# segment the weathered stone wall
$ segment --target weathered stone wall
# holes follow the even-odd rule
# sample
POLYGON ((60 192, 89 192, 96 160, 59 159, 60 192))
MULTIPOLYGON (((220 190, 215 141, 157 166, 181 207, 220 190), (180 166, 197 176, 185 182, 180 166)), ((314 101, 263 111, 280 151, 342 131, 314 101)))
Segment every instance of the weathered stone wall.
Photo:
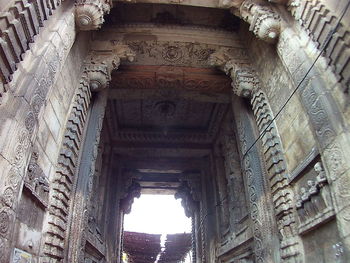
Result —
MULTIPOLYGON (((303 254, 304 262, 326 262, 334 260, 345 262, 348 256, 346 245, 348 229, 344 224, 347 219, 344 200, 338 198, 345 195, 337 192, 337 186, 331 181, 342 181, 345 185, 348 180, 347 169, 344 160, 348 147, 348 142, 342 134, 346 134, 348 107, 346 101, 348 97, 337 75, 337 68, 345 64, 332 60, 332 53, 325 52, 325 57, 321 56, 310 72, 308 72, 316 58, 325 38, 313 38, 313 33, 330 32, 336 23, 331 21, 329 26, 325 19, 326 13, 318 13, 316 7, 313 14, 304 15, 300 20, 301 27, 287 14, 282 12, 284 21, 289 21, 289 24, 284 26, 277 48, 256 39, 252 34, 248 33, 248 28, 244 25, 241 34, 248 44, 250 57, 261 83, 260 88, 266 93, 273 115, 277 114, 304 76, 309 73, 298 90, 284 108, 276 120, 276 126, 283 145, 284 155, 286 160, 289 185, 293 190, 292 204, 297 212, 293 213, 296 220, 296 232, 303 242, 298 252, 303 254), (324 31, 315 31, 316 24, 311 23, 316 17, 320 17, 324 31), (335 215, 337 211, 342 210, 342 215, 335 215), (310 240, 323 240, 317 244, 310 240), (304 28, 305 24, 311 28, 304 28), (317 202, 322 203, 319 207, 317 202)), ((322 1, 312 1, 311 6, 317 5, 325 11, 327 8, 322 1)), ((343 33, 346 18, 338 29, 343 33)), ((307 10, 308 4, 302 4, 307 10)), ((335 45, 333 40, 329 46, 335 45)), ((336 43, 341 45, 341 40, 336 43)), ((333 37, 339 37, 339 33, 333 37)), ((347 74, 344 70, 342 74, 347 74)))
POLYGON ((12 76, 12 81, 7 84, 6 92, 2 94, 0 109, 1 113, 1 124, 0 131, 1 135, 0 148, 1 184, 0 189, 2 197, 0 207, 1 219, 0 262, 10 262, 10 257, 14 258, 27 257, 37 259, 39 255, 43 255, 42 248, 45 225, 49 204, 50 181, 55 171, 60 143, 73 96, 81 74, 81 68, 82 62, 88 50, 89 34, 79 34, 76 39, 73 4, 68 1, 55 10, 55 12, 40 30, 29 50, 22 57, 23 61, 17 64, 18 69, 12 76))
MULTIPOLYGON (((277 53, 276 46, 257 39, 253 34, 248 33, 248 30, 245 25, 242 31, 242 37, 244 37, 249 47, 249 53, 255 69, 258 73, 259 79, 261 83, 261 88, 265 93, 270 103, 270 107, 275 115, 281 108, 295 88, 294 84, 291 80, 277 53)), ((294 95, 280 114, 276 119, 277 126, 284 148, 288 168, 291 172, 297 167, 299 163, 303 161, 315 145, 315 140, 312 133, 307 115, 303 108, 297 95, 294 95)))

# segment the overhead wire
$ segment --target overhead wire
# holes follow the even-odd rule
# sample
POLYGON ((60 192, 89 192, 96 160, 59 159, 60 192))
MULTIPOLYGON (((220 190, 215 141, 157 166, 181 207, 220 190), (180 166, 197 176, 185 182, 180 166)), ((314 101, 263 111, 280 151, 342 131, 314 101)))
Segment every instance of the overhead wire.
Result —
POLYGON ((289 102, 297 91, 298 91, 301 85, 313 68, 320 57, 328 46, 334 34, 337 30, 340 24, 350 5, 350 0, 349 0, 337 22, 336 26, 329 32, 323 44, 319 53, 307 71, 304 76, 290 95, 277 113, 274 117, 268 124, 265 128, 259 135, 257 139, 254 142, 247 150, 243 155, 243 159, 247 155, 249 151, 253 148, 258 141, 265 135, 267 130, 280 114, 284 109, 289 102))
MULTIPOLYGON (((320 57, 328 46, 334 34, 337 30, 350 5, 350 0, 349 0, 346 5, 340 17, 337 22, 335 27, 329 32, 323 44, 319 53, 301 80, 285 102, 275 116, 269 123, 263 131, 250 147, 247 150, 243 155, 243 159, 244 158, 257 142, 260 139, 264 136, 267 130, 283 110, 300 87, 303 82, 311 71, 320 57)), ((200 222, 199 229, 198 227, 199 231, 203 227, 204 221, 208 216, 214 214, 215 212, 214 210, 213 212, 207 213, 203 216, 200 222)), ((223 202, 228 198, 228 193, 223 199, 219 200, 214 207, 215 208, 222 206, 223 202)))

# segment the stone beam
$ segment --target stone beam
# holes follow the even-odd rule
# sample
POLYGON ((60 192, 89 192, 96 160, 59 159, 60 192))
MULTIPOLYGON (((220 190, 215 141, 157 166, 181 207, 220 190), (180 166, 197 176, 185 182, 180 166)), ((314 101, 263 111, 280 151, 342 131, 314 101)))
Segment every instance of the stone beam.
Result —
MULTIPOLYGON (((216 93, 211 91, 209 92, 193 91, 179 90, 176 94, 177 98, 202 102, 217 103, 226 103, 224 104, 230 103, 230 96, 226 93, 216 93)), ((124 100, 137 100, 152 99, 159 98, 159 89, 149 89, 145 90, 137 89, 110 89, 109 99, 124 100)), ((169 93, 171 92, 169 89, 169 93)), ((174 90, 171 91, 174 92, 174 90)))

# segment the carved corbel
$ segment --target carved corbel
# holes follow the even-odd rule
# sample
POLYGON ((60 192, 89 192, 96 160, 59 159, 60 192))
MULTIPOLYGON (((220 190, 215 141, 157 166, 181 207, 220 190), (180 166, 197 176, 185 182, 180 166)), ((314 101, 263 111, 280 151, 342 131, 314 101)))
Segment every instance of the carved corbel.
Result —
POLYGON ((244 63, 240 63, 232 59, 229 55, 222 51, 217 51, 210 55, 208 62, 212 66, 214 66, 219 68, 226 73, 226 75, 230 76, 232 80, 231 84, 233 88, 233 92, 238 96, 248 98, 252 97, 253 92, 258 88, 259 81, 254 71, 249 68, 249 64, 244 63))
POLYGON ((261 1, 257 0, 245 0, 241 5, 239 9, 240 16, 244 20, 250 24, 249 30, 253 32, 257 37, 267 42, 272 43, 276 42, 279 36, 280 32, 281 23, 280 16, 268 5, 261 1))
POLYGON ((120 206, 122 210, 125 214, 129 214, 131 212, 131 208, 134 201, 134 198, 139 198, 141 195, 141 187, 139 183, 133 182, 129 188, 128 189, 127 193, 123 199, 121 199, 120 204, 120 206))
POLYGON ((197 203, 193 198, 192 196, 190 187, 186 184, 188 183, 183 183, 178 189, 178 190, 175 195, 175 199, 181 199, 181 203, 184 209, 186 217, 192 217, 194 214, 195 208, 196 210, 197 203))
POLYGON ((84 31, 93 30, 99 29, 102 25, 104 21, 104 15, 109 13, 112 6, 112 2, 108 0, 76 0, 76 7, 75 11, 76 15, 76 24, 79 29, 84 31))
POLYGON ((88 57, 84 66, 84 71, 87 75, 89 82, 90 88, 92 92, 96 92, 101 90, 107 87, 111 79, 111 72, 119 67, 122 60, 127 60, 131 62, 134 60, 136 53, 132 50, 126 45, 117 45, 114 49, 107 52, 92 51, 88 57))

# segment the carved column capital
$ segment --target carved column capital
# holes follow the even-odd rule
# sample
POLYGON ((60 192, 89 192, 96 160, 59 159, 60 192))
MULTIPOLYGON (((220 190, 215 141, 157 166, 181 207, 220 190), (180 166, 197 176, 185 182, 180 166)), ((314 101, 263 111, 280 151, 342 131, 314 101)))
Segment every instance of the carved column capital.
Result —
POLYGON ((210 65, 218 67, 223 71, 229 76, 231 77, 232 81, 233 92, 238 96, 248 98, 250 98, 255 91, 258 87, 259 82, 257 77, 255 73, 249 66, 249 64, 244 63, 240 63, 231 58, 229 55, 221 51, 217 51, 210 56, 208 61, 210 65))
POLYGON ((272 43, 276 42, 278 38, 280 33, 281 21, 280 16, 267 4, 261 1, 255 0, 245 0, 241 5, 239 9, 240 16, 244 20, 250 24, 249 30, 253 32, 257 37, 267 42, 272 43))
POLYGON ((84 70, 87 76, 89 83, 91 91, 94 92, 99 91, 107 87, 111 79, 111 72, 119 67, 122 60, 127 60, 131 62, 134 60, 136 53, 130 49, 127 45, 117 45, 114 49, 106 52, 96 51, 91 51, 88 57, 84 66, 84 70))
POLYGON ((91 30, 95 30, 101 27, 104 21, 104 15, 109 13, 112 5, 111 1, 107 0, 76 0, 76 7, 75 11, 76 15, 76 24, 79 29, 85 31, 91 30))

